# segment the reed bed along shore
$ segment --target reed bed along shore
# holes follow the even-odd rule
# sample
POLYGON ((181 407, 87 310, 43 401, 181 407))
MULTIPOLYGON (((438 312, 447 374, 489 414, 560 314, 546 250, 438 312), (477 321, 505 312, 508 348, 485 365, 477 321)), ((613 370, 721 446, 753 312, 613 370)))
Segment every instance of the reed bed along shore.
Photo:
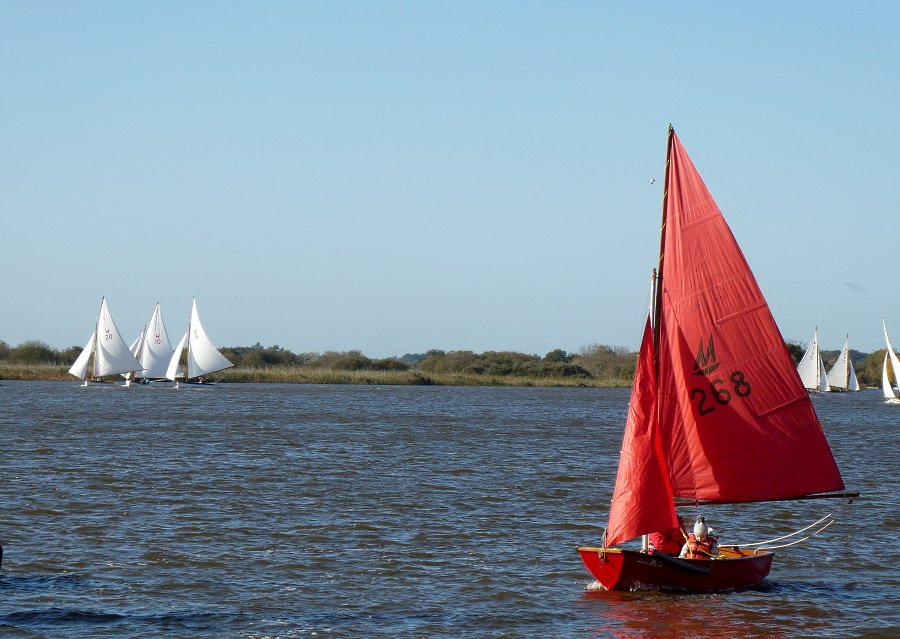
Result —
MULTIPOLYGON (((308 367, 272 367, 268 368, 234 368, 223 371, 215 376, 223 383, 335 384, 356 385, 429 385, 452 386, 530 386, 553 387, 592 387, 597 388, 630 387, 631 380, 555 377, 498 376, 454 373, 425 373, 420 371, 338 370, 308 367)), ((68 367, 56 365, 25 365, 6 363, 0 365, 0 380, 53 381, 76 381, 68 372, 68 367)))

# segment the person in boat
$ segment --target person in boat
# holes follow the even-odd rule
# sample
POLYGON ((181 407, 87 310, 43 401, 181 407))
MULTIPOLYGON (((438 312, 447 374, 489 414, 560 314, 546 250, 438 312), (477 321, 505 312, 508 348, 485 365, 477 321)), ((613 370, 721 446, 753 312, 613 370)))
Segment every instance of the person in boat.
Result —
POLYGON ((684 521, 680 514, 677 518, 678 524, 676 527, 648 534, 650 544, 656 552, 663 552, 670 555, 677 556, 680 552, 688 537, 684 530, 684 521))
POLYGON ((682 547, 679 557, 691 559, 709 559, 719 557, 717 538, 710 535, 711 528, 708 527, 703 516, 699 516, 694 526, 693 532, 687 536, 687 540, 682 547))

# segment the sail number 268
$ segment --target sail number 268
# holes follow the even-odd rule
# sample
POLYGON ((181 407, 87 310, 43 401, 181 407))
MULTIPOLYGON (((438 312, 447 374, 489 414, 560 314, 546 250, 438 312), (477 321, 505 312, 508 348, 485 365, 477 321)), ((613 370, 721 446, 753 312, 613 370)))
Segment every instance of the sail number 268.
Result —
POLYGON ((731 391, 725 380, 718 378, 711 381, 709 387, 709 391, 703 388, 693 388, 690 394, 692 402, 696 399, 699 415, 704 416, 714 411, 717 404, 723 406, 728 405, 732 400, 733 395, 743 398, 748 397, 751 393, 751 386, 746 380, 743 371, 735 371, 729 376, 731 391))

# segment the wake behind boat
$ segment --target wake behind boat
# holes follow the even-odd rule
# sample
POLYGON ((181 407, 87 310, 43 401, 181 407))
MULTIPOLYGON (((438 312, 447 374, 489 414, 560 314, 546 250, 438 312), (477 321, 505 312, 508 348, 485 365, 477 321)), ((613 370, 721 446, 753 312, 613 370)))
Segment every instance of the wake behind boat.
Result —
POLYGON ((708 592, 747 588, 760 583, 769 573, 775 555, 759 545, 721 546, 710 558, 679 558, 649 547, 648 534, 679 529, 676 500, 698 508, 709 504, 755 502, 820 497, 849 497, 821 426, 782 337, 744 257, 722 215, 671 126, 669 130, 659 263, 653 279, 652 306, 646 323, 635 374, 609 519, 602 546, 577 548, 587 569, 606 590, 646 588, 708 592), (642 535, 645 540, 642 550, 627 550, 617 546, 642 535))

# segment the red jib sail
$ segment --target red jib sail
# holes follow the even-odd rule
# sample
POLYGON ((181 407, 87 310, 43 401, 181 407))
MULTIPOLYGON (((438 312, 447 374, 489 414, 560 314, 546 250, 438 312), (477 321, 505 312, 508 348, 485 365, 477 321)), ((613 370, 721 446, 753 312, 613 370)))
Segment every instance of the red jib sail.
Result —
POLYGON ((612 546, 647 532, 671 528, 677 526, 672 489, 669 479, 656 420, 656 380, 654 370, 653 338, 648 319, 637 363, 622 448, 605 541, 605 545, 612 546))
MULTIPOLYGON (((670 130, 658 289, 656 362, 653 389, 639 389, 649 375, 636 376, 628 422, 642 414, 645 425, 625 425, 638 432, 652 433, 654 453, 628 451, 631 446, 646 446, 646 437, 626 437, 608 529, 608 544, 666 527, 657 523, 663 517, 648 517, 654 525, 629 525, 622 520, 641 521, 642 516, 627 512, 631 506, 658 511, 659 493, 692 500, 714 501, 762 501, 792 498, 844 489, 843 481, 811 403, 769 309, 743 255, 721 213, 674 132, 670 130), (629 480, 631 485, 641 487, 642 493, 619 489, 622 472, 649 472, 645 481, 629 480), (634 464, 629 459, 659 455, 663 479, 658 480, 652 463, 634 464)), ((643 346, 638 372, 643 370, 645 356, 643 346)))

